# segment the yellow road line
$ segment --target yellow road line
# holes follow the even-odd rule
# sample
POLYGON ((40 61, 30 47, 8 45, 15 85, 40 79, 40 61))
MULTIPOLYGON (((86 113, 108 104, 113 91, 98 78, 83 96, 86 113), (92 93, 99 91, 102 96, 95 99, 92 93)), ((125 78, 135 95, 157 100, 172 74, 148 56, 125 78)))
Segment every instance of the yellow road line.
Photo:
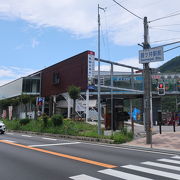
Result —
POLYGON ((85 162, 86 163, 95 165, 107 168, 114 168, 118 166, 103 163, 91 160, 78 157, 69 155, 56 152, 46 150, 38 148, 28 146, 24 145, 11 142, 4 140, 0 140, 0 142, 16 146, 21 147, 23 148, 32 150, 41 152, 57 156, 66 158, 82 162, 85 162))

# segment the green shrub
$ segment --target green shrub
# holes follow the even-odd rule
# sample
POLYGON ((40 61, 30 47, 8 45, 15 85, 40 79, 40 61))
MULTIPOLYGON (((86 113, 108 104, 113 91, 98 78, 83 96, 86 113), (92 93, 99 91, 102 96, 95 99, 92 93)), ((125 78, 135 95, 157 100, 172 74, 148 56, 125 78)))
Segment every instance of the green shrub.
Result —
POLYGON ((45 113, 42 115, 43 125, 45 127, 49 126, 48 125, 48 117, 45 113))
POLYGON ((9 120, 5 119, 4 121, 3 119, 4 124, 5 124, 7 129, 18 130, 20 129, 20 125, 19 120, 9 120))
POLYGON ((63 116, 59 114, 56 114, 52 116, 51 119, 54 126, 61 126, 63 123, 63 116))
POLYGON ((119 132, 115 133, 112 137, 112 139, 113 139, 115 143, 121 143, 119 144, 124 143, 130 141, 133 139, 133 133, 131 132, 127 132, 129 131, 125 128, 119 132))
POLYGON ((115 143, 123 143, 127 142, 127 138, 124 134, 120 133, 116 133, 113 135, 113 139, 115 143))
POLYGON ((19 122, 21 126, 24 125, 28 124, 30 121, 30 119, 26 118, 22 119, 21 118, 19 122))

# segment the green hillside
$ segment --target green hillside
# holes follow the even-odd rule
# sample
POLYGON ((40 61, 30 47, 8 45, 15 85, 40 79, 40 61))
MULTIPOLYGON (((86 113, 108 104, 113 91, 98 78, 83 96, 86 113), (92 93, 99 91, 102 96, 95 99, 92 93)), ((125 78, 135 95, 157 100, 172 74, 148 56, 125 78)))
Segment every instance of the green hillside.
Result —
POLYGON ((180 56, 178 56, 172 59, 166 63, 159 67, 159 71, 162 73, 173 73, 171 72, 176 73, 180 73, 180 56))

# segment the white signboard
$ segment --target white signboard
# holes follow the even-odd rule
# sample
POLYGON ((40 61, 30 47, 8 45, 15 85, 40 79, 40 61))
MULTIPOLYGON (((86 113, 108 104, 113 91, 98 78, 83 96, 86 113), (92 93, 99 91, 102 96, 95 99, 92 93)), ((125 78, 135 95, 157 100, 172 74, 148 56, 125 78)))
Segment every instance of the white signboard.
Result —
POLYGON ((164 60, 164 56, 163 47, 155 47, 157 48, 153 48, 142 50, 139 51, 139 63, 143 64, 144 63, 148 63, 153 62, 162 61, 164 60))
POLYGON ((88 80, 92 80, 90 79, 94 78, 95 64, 95 53, 91 51, 89 51, 88 54, 88 80))

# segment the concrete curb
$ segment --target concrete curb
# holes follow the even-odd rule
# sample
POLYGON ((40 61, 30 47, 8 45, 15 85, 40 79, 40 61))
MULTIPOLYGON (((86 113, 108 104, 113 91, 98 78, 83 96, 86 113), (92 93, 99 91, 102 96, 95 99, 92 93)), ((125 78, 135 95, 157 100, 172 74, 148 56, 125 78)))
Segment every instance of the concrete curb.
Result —
POLYGON ((27 134, 32 135, 41 135, 49 137, 54 137, 66 139, 81 140, 79 141, 93 142, 98 144, 99 143, 104 144, 108 144, 113 147, 113 146, 125 148, 130 149, 138 150, 142 150, 152 152, 167 153, 171 154, 180 155, 180 151, 169 149, 169 150, 161 148, 150 148, 141 146, 121 144, 116 144, 115 145, 114 140, 106 139, 95 138, 79 136, 64 135, 58 134, 45 133, 35 132, 28 131, 12 130, 7 130, 7 132, 14 132, 27 134))
POLYGON ((23 133, 31 135, 41 135, 51 137, 57 137, 67 139, 72 139, 84 141, 99 142, 103 143, 112 144, 114 143, 114 140, 108 139, 93 138, 89 137, 77 136, 66 135, 56 134, 47 133, 35 132, 28 131, 12 130, 7 130, 7 132, 12 132, 23 133))
POLYGON ((134 145, 130 145, 120 144, 122 145, 118 145, 125 148, 128 148, 140 150, 144 150, 152 152, 156 152, 165 153, 173 154, 180 155, 180 151, 173 149, 169 149, 169 150, 162 148, 151 148, 140 146, 136 145, 138 146, 134 145))

